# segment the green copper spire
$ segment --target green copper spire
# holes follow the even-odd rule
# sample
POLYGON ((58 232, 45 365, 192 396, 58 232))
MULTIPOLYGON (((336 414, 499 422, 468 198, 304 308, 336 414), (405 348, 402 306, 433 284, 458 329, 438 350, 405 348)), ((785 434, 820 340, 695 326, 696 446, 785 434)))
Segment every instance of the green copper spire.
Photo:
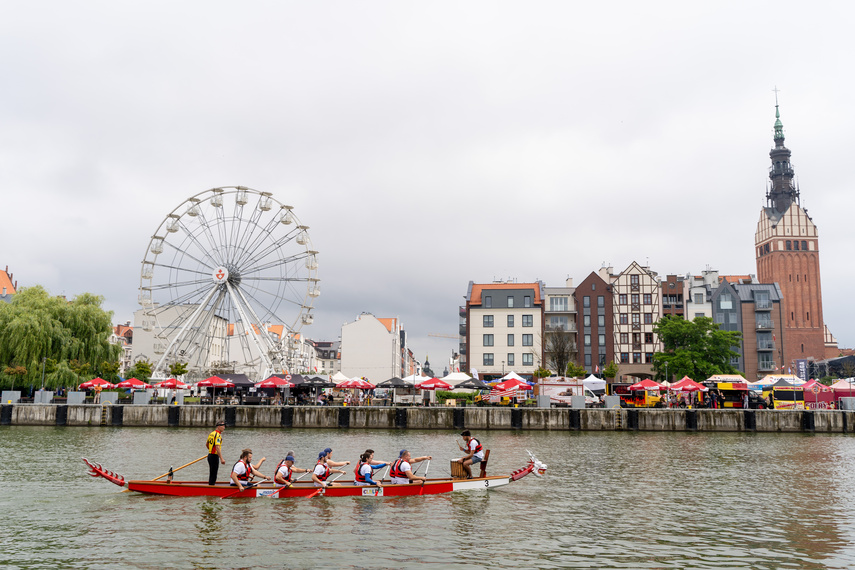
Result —
POLYGON ((774 90, 775 94, 776 103, 775 107, 776 109, 775 117, 776 115, 776 120, 774 124, 774 140, 783 142, 784 138, 782 121, 781 123, 780 119, 779 106, 778 104, 777 95, 778 90, 776 86, 774 90))

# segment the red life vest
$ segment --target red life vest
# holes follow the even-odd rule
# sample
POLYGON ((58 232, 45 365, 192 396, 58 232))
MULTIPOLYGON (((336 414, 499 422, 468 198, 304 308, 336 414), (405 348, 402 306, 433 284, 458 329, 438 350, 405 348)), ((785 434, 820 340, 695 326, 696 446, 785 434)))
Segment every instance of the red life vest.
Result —
POLYGON ((330 474, 330 470, 329 466, 318 461, 318 465, 323 465, 325 471, 323 475, 317 475, 316 473, 317 478, 321 481, 325 481, 329 476, 330 474))
POLYGON ((354 473, 354 480, 358 482, 366 482, 365 475, 361 473, 361 466, 368 464, 365 462, 359 461, 356 466, 354 473))
MULTIPOLYGON (((281 467, 285 466, 285 461, 287 460, 282 460, 277 466, 275 471, 274 472, 274 480, 276 476, 281 468, 281 467)), ((293 472, 292 472, 291 468, 290 468, 286 466, 288 470, 288 476, 283 479, 287 482, 291 482, 293 472)))
POLYGON ((252 477, 252 468, 249 463, 242 460, 238 460, 233 467, 233 473, 235 468, 239 463, 243 463, 245 467, 245 470, 244 474, 238 474, 236 473, 238 480, 243 481, 249 481, 252 477))
POLYGON ((479 441, 475 438, 471 438, 470 442, 471 441, 475 441, 476 442, 476 446, 474 452, 475 453, 477 453, 481 451, 482 450, 482 446, 479 441))
POLYGON ((406 472, 401 470, 401 464, 404 462, 402 458, 400 458, 393 463, 390 470, 390 476, 393 477, 408 479, 406 472))

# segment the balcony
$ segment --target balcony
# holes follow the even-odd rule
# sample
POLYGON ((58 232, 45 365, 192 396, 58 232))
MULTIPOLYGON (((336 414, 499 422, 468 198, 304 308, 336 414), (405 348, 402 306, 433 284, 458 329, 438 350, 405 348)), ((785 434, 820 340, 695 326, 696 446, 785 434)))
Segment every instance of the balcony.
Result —
POLYGON ((765 320, 760 320, 756 321, 755 326, 755 330, 769 330, 773 329, 774 325, 773 321, 771 319, 767 320, 763 319, 765 320))
POLYGON ((755 301, 755 311, 771 311, 772 307, 772 301, 768 299, 759 299, 755 301))
POLYGON ((762 340, 757 342, 757 351, 771 351, 775 350, 775 341, 762 340))
POLYGON ((762 360, 758 362, 758 371, 767 372, 773 371, 777 368, 774 361, 768 360, 762 360))
POLYGON ((462 336, 466 336, 467 329, 467 325, 465 324, 461 324, 459 327, 459 335, 462 336))

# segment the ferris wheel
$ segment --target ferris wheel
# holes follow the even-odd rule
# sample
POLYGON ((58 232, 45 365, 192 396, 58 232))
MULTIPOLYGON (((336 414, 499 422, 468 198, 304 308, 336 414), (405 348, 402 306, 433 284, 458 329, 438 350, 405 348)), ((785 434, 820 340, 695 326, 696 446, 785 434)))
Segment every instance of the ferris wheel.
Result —
POLYGON ((266 375, 290 370, 296 356, 296 336, 301 327, 312 323, 313 300, 320 294, 318 274, 318 252, 313 249, 307 227, 299 222, 291 206, 281 204, 268 193, 240 186, 209 189, 188 199, 166 216, 151 239, 142 263, 139 296, 143 345, 137 353, 149 350, 154 353, 153 378, 168 377, 168 368, 171 363, 185 362, 192 377, 204 374, 210 369, 236 363, 266 375))

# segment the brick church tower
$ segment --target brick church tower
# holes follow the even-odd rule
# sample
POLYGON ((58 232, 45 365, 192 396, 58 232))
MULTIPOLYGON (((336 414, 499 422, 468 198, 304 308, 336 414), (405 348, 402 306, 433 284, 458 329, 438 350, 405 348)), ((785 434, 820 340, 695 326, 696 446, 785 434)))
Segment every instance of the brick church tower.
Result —
POLYGON ((762 209, 755 236, 755 252, 759 283, 778 283, 783 294, 783 339, 776 340, 783 343, 783 363, 775 363, 786 373, 794 360, 812 357, 818 360, 825 358, 825 331, 823 319, 819 255, 819 244, 817 228, 805 210, 800 206, 799 189, 794 182, 794 170, 790 161, 791 151, 784 146, 783 127, 776 100, 776 120, 774 126, 774 148, 769 152, 772 164, 769 173, 770 183, 767 193, 767 205, 762 209))

